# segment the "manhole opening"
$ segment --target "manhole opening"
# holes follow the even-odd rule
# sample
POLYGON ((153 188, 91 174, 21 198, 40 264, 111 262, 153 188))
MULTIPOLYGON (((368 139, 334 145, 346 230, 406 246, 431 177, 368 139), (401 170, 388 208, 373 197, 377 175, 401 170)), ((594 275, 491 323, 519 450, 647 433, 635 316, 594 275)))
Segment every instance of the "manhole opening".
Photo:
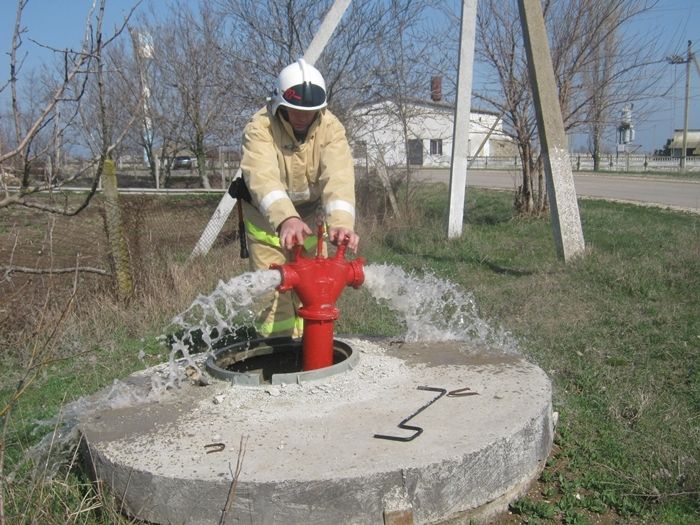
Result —
POLYGON ((307 371, 302 371, 302 341, 288 338, 268 338, 241 342, 218 350, 207 359, 206 366, 209 373, 218 378, 228 380, 238 384, 246 384, 251 385, 267 383, 299 383, 305 380, 318 379, 354 368, 359 357, 348 344, 333 340, 333 365, 322 369, 307 371))

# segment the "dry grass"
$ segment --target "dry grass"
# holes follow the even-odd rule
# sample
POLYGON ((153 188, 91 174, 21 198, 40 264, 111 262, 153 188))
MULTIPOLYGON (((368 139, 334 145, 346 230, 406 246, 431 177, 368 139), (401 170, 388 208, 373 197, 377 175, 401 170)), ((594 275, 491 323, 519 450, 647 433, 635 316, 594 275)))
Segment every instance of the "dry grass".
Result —
POLYGON ((7 412, 0 421, 4 430, 0 448, 0 473, 15 472, 14 478, 2 480, 4 519, 0 514, 0 523, 131 523, 121 513, 117 500, 85 477, 76 464, 75 447, 69 455, 49 445, 49 456, 62 463, 59 475, 46 476, 46 466, 32 460, 20 461, 45 429, 37 426, 35 419, 53 416, 63 404, 94 391, 142 365, 134 348, 136 340, 154 357, 160 350, 154 340, 174 315, 185 309, 199 292, 213 289, 218 280, 242 272, 246 265, 239 257, 231 224, 210 255, 191 264, 186 259, 219 199, 171 200, 139 197, 125 200, 123 212, 136 288, 135 296, 127 305, 117 300, 110 277, 87 273, 52 274, 49 270, 86 265, 111 270, 99 201, 76 217, 48 217, 27 209, 4 210, 0 220, 0 265, 47 270, 39 274, 8 272, 0 283, 0 344, 3 348, 0 388, 0 409, 7 412), (12 399, 20 392, 16 404, 12 399))
MULTIPOLYGON (((471 191, 465 235, 457 241, 444 240, 445 209, 444 188, 421 196, 414 216, 400 221, 369 213, 358 227, 362 239, 361 254, 371 262, 388 262, 410 269, 435 271, 474 293, 485 317, 497 320, 519 337, 525 350, 551 375, 555 385, 555 404, 561 415, 555 452, 536 487, 505 523, 640 523, 647 519, 670 524, 685 523, 697 507, 698 413, 698 265, 700 250, 697 219, 669 212, 587 201, 581 205, 588 250, 585 260, 566 266, 556 260, 547 220, 513 220, 509 195, 471 191)), ((11 349, 1 357, 4 372, 0 392, 0 409, 27 363, 26 349, 47 337, 41 326, 57 326, 51 362, 27 392, 10 419, 4 441, 10 471, 46 428, 38 428, 34 420, 54 416, 65 402, 95 391, 135 369, 164 359, 155 338, 166 328, 172 316, 184 310, 198 294, 211 292, 218 280, 242 273, 248 266, 239 258, 232 220, 222 240, 207 257, 190 266, 185 260, 216 205, 216 199, 132 200, 126 208, 131 258, 136 271, 136 297, 127 305, 116 300, 108 278, 81 274, 76 287, 73 275, 13 276, 0 284, 0 343, 11 349), (67 311, 65 302, 75 290, 75 297, 67 311), (143 349, 145 362, 135 357, 143 349)), ((127 523, 116 498, 89 482, 69 454, 59 475, 49 479, 30 477, 30 465, 24 465, 4 492, 8 519, 26 523, 127 523)), ((67 226, 16 215, 9 221, 0 217, 0 254, 28 265, 75 264, 75 252, 63 251, 74 243, 96 265, 108 266, 102 241, 85 242, 86 230, 102 236, 98 212, 67 226), (53 249, 32 252, 42 242, 53 249)), ((370 308, 361 291, 342 296, 340 332, 393 335, 397 329, 389 312, 370 308)), ((386 205, 373 194, 364 207, 386 205)))

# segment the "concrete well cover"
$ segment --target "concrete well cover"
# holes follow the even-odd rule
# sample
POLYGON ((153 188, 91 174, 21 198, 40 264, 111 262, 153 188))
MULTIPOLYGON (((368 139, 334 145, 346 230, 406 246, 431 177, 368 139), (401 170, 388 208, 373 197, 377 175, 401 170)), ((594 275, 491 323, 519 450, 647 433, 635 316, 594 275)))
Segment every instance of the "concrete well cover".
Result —
MULTIPOLYGON (((550 382, 544 372, 518 355, 505 355, 455 342, 389 344, 345 339, 360 355, 359 365, 349 372, 302 384, 242 386, 214 380, 209 386, 188 385, 163 397, 158 402, 125 408, 101 410, 83 418, 80 426, 84 439, 84 456, 92 465, 95 476, 109 486, 129 515, 156 524, 219 524, 228 500, 224 523, 269 524, 384 524, 386 515, 412 516, 413 523, 466 523, 478 513, 502 509, 538 475, 550 451, 553 432, 550 382), (439 398, 406 423, 424 430, 414 440, 403 442, 375 438, 375 434, 409 437, 415 432, 396 427, 400 422, 437 397, 435 392, 420 390, 419 385, 452 390, 468 388, 479 395, 439 398), (231 491, 233 475, 240 457, 241 467, 235 490, 231 491)), ((159 371, 150 369, 127 378, 134 384, 147 384, 150 375, 159 371)))

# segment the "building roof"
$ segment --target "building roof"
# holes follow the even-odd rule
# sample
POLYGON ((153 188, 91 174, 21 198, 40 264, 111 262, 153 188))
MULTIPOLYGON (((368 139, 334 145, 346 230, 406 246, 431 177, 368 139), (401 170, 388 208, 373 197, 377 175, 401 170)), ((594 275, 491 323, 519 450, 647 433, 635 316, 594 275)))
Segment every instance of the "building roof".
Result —
MULTIPOLYGON (((416 106, 431 108, 448 112, 453 113, 455 109, 455 104, 451 102, 427 100, 418 98, 411 97, 406 99, 406 103, 416 106)), ((386 103, 391 103, 395 101, 388 99, 377 98, 355 106, 355 109, 366 108, 386 103)), ((472 106, 469 113, 476 114, 474 113, 496 116, 500 114, 494 111, 477 108, 472 106)))

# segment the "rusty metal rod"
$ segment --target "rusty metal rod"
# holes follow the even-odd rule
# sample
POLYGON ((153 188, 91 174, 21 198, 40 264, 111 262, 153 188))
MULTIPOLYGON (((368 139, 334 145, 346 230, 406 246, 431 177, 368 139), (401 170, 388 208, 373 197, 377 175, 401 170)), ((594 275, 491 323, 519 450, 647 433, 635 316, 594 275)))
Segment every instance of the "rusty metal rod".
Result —
POLYGON ((398 428, 406 430, 413 430, 414 434, 407 437, 395 436, 380 434, 374 434, 374 438, 406 442, 411 441, 417 437, 423 432, 423 428, 406 424, 407 422, 420 413, 446 394, 448 390, 441 388, 420 386, 416 389, 427 391, 438 392, 439 394, 431 400, 398 424, 398 428))

